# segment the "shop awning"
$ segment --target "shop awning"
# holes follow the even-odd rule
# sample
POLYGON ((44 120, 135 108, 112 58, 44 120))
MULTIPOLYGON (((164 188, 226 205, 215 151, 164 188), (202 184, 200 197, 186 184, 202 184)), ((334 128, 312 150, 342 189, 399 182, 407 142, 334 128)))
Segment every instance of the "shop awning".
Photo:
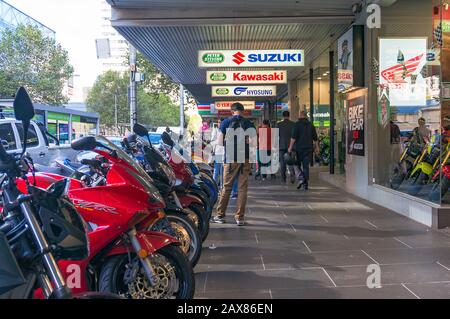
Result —
MULTIPOLYGON (((299 0, 295 1, 289 0, 249 0, 245 1, 229 0, 225 1, 211 0, 194 0, 190 1, 176 0, 108 0, 112 7, 111 25, 153 63, 176 82, 181 83, 202 103, 212 102, 210 87, 205 84, 205 70, 197 67, 197 50, 250 49, 305 49, 305 65, 321 54, 354 20, 351 7, 355 0, 299 0)), ((307 66, 288 70, 288 79, 294 79, 306 72, 307 66)), ((287 85, 279 85, 277 92, 281 95, 286 93, 287 85)))

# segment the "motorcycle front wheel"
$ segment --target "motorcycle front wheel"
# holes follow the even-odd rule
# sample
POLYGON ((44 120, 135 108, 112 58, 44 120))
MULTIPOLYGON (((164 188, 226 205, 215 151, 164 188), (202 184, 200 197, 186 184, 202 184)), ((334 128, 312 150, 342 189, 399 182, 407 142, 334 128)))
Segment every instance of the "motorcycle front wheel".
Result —
POLYGON ((185 253, 193 268, 197 263, 200 257, 202 248, 202 239, 199 231, 195 224, 188 216, 181 213, 177 212, 166 211, 166 215, 174 233, 176 239, 180 242, 180 246, 181 250, 185 253))
POLYGON ((202 242, 205 241, 209 233, 210 225, 209 221, 210 217, 210 216, 204 209, 201 205, 194 203, 193 203, 187 207, 190 211, 194 212, 198 220, 198 229, 202 239, 202 242))
POLYGON ((184 254, 178 246, 170 245, 162 248, 149 257, 151 263, 156 274, 156 283, 153 287, 148 280, 144 270, 140 262, 136 256, 131 255, 131 263, 128 255, 122 255, 114 256, 108 259, 101 271, 99 281, 99 291, 117 294, 132 299, 189 299, 193 298, 195 290, 195 280, 192 267, 184 254))

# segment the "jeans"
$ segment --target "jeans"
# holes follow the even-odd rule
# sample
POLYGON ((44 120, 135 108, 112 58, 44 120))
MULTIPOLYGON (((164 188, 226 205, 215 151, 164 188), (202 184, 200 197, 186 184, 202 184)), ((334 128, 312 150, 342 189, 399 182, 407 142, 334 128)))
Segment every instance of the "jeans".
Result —
MULTIPOLYGON (((213 178, 214 180, 221 189, 223 186, 223 167, 224 169, 223 163, 214 162, 214 171, 213 178)), ((238 178, 236 178, 233 184, 232 193, 233 194, 237 194, 238 192, 238 178)))
POLYGON ((223 163, 219 163, 215 161, 214 164, 214 169, 213 178, 217 185, 221 187, 223 184, 222 179, 223 181, 223 163))
POLYGON ((310 161, 312 153, 312 149, 306 149, 302 150, 298 150, 296 151, 297 155, 297 164, 299 168, 303 171, 303 175, 305 179, 306 184, 307 183, 309 179, 309 173, 310 161))

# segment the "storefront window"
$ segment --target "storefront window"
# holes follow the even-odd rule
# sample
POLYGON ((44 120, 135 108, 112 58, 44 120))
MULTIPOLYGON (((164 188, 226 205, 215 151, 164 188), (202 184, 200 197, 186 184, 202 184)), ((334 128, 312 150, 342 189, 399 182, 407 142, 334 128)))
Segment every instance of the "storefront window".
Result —
POLYGON ((321 165, 329 165, 330 159, 330 139, 329 135, 330 123, 330 78, 329 57, 329 53, 327 49, 313 64, 314 76, 313 92, 314 92, 313 101, 314 99, 313 113, 310 109, 310 118, 312 112, 313 123, 316 128, 319 140, 320 153, 315 155, 315 162, 321 165))
MULTIPOLYGON (((450 115, 450 103, 448 107, 445 98, 441 100, 441 80, 445 88, 446 81, 450 81, 450 71, 445 71, 445 48, 450 46, 450 28, 445 27, 446 18, 450 22, 450 11, 438 1, 412 1, 412 4, 423 17, 402 25, 398 22, 383 24, 378 41, 378 58, 375 62, 377 101, 377 124, 375 164, 375 179, 376 183, 413 196, 438 203, 442 201, 448 201, 443 188, 447 156, 447 126, 445 122, 446 114, 450 115)), ((395 4, 383 13, 388 16, 398 10, 395 4)))

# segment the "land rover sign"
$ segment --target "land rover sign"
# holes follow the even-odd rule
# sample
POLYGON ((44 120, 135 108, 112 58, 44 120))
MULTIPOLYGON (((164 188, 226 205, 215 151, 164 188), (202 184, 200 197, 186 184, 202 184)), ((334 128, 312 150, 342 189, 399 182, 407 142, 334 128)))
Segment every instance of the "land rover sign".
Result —
POLYGON ((208 72, 207 78, 208 77, 207 83, 225 82, 227 79, 227 74, 224 72, 208 72))
POLYGON ((220 53, 208 52, 207 53, 203 53, 201 59, 203 63, 208 64, 219 64, 224 62, 224 55, 220 53))

